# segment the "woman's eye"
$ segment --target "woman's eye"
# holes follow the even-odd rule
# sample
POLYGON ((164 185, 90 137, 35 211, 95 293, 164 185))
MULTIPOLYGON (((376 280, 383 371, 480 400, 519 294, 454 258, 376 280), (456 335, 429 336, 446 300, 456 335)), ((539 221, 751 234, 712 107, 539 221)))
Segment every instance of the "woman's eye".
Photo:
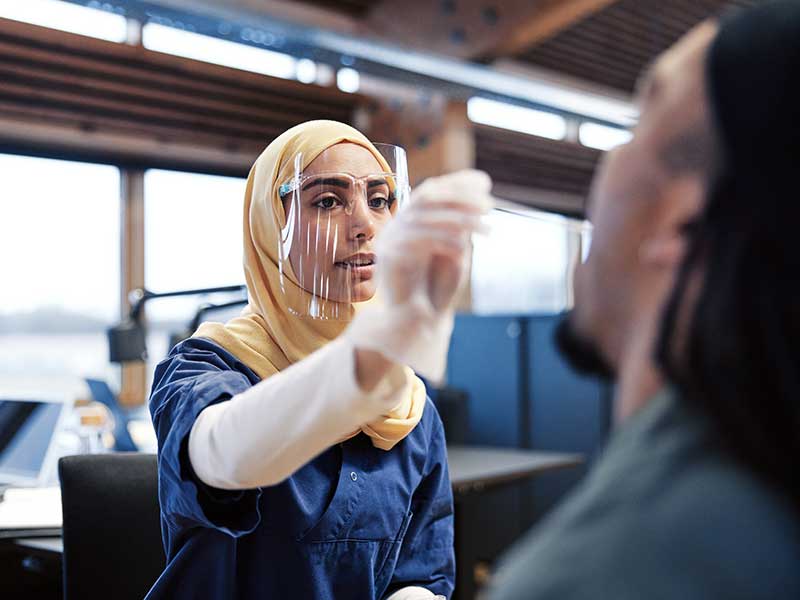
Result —
POLYGON ((313 205, 322 209, 329 210, 335 208, 339 203, 338 198, 331 196, 327 196, 317 200, 313 205))
POLYGON ((380 196, 375 196, 369 200, 369 204, 370 208, 377 209, 385 209, 391 206, 391 202, 388 198, 380 196))

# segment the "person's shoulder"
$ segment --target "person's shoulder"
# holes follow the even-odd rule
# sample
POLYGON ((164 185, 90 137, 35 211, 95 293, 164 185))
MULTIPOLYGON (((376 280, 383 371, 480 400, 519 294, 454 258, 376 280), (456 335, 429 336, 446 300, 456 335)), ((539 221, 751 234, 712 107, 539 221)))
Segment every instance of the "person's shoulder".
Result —
POLYGON ((201 337, 190 337, 176 344, 167 355, 167 359, 178 356, 191 357, 216 356, 227 361, 231 358, 236 358, 220 345, 210 339, 201 337))
POLYGON ((440 415, 436 406, 429 396, 426 396, 424 411, 420 422, 425 434, 429 441, 444 439, 444 427, 440 415))
POLYGON ((628 515, 616 515, 620 525, 611 536, 611 553, 639 563, 642 572, 651 573, 651 580, 661 580, 664 586, 681 593, 682 597, 786 597, 787 590, 793 590, 792 597, 800 597, 800 574, 796 567, 800 562, 800 514, 782 497, 749 471, 722 453, 709 452, 707 456, 686 465, 669 480, 665 480, 663 494, 650 496, 630 506, 628 515))
MULTIPOLYGON (((764 532, 773 529, 787 532, 800 527, 800 517, 785 498, 775 491, 748 469, 722 453, 709 450, 708 454, 682 466, 670 479, 664 481, 664 489, 661 494, 653 495, 647 508, 641 507, 645 515, 654 516, 664 529, 675 530, 680 524, 703 520, 705 532, 714 527, 735 528, 741 536, 754 529, 764 532)), ((688 526, 686 533, 691 533, 692 528, 688 526)))
POLYGON ((195 367, 201 368, 205 370, 212 369, 220 371, 235 371, 242 372, 250 378, 258 379, 254 373, 235 356, 218 344, 210 339, 198 337, 191 337, 180 342, 173 347, 165 358, 159 362, 156 368, 156 378, 160 375, 180 369, 195 367))
POLYGON ((154 373, 150 399, 151 414, 155 412, 170 397, 182 390, 188 390, 190 387, 224 385, 235 381, 237 389, 245 385, 254 385, 260 380, 255 373, 225 349, 211 340, 200 338, 189 338, 175 345, 166 357, 157 366, 154 373))
POLYGON ((426 397, 423 411, 419 421, 405 439, 403 443, 397 446, 398 450, 406 453, 420 463, 420 468, 425 471, 428 467, 422 465, 429 465, 446 460, 446 444, 442 422, 435 405, 430 398, 426 397))
POLYGON ((664 539, 678 537, 687 541, 694 553, 712 555, 727 560, 731 567, 755 565, 768 556, 770 563, 791 555, 794 561, 800 561, 800 513, 792 507, 789 500, 774 490, 749 470, 722 454, 712 455, 684 469, 680 475, 670 482, 668 491, 640 516, 649 520, 655 534, 664 539))
POLYGON ((494 598, 590 598, 599 597, 632 598, 646 597, 655 589, 664 597, 696 598, 717 597, 784 597, 787 590, 800 594, 800 576, 795 566, 800 563, 800 519, 795 511, 742 468, 726 460, 713 456, 679 468, 663 481, 658 493, 633 493, 627 496, 616 495, 613 491, 583 486, 521 544, 499 572, 494 598))

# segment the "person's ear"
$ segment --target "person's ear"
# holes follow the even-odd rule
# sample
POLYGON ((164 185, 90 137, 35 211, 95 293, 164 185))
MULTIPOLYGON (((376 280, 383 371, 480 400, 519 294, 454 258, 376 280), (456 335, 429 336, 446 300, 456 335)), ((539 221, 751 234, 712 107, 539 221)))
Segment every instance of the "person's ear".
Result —
POLYGON ((639 260, 642 265, 657 269, 673 269, 677 267, 683 259, 686 250, 687 242, 685 233, 675 230, 668 233, 657 235, 646 240, 642 243, 639 249, 639 260))
POLYGON ((657 218, 659 224, 642 243, 639 249, 639 260, 642 265, 658 269, 676 269, 684 257, 688 243, 688 231, 687 224, 695 220, 702 207, 704 188, 701 178, 694 173, 683 177, 677 178, 672 185, 661 214, 657 218))

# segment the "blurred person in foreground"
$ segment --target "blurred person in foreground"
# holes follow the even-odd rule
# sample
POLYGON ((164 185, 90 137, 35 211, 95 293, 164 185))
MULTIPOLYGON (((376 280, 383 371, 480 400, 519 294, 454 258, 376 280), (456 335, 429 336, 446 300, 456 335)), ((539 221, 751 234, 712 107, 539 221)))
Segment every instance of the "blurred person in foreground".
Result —
POLYGON ((565 354, 579 370, 616 379, 615 430, 596 466, 578 489, 503 560, 488 595, 493 600, 509 599, 800 598, 800 303, 800 250, 794 230, 800 220, 797 164, 800 154, 800 1, 769 2, 724 19, 702 23, 661 56, 643 78, 639 94, 641 116, 631 142, 606 154, 590 193, 588 215, 594 226, 591 252, 575 276, 576 305, 559 330, 558 343, 565 354))

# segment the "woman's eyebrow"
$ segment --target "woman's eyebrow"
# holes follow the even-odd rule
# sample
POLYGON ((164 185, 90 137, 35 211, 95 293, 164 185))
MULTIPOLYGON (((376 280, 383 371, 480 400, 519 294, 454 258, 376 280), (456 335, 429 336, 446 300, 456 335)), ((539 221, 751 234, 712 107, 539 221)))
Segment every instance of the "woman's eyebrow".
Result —
POLYGON ((383 186, 388 186, 388 181, 384 178, 380 179, 370 179, 368 182, 367 187, 369 188, 383 186))
MULTIPOLYGON (((302 191, 305 191, 312 187, 320 185, 329 185, 345 189, 350 188, 350 181, 344 178, 328 177, 320 177, 310 181, 303 186, 302 191)), ((368 181, 367 187, 371 188, 383 186, 387 186, 389 182, 384 178, 380 179, 372 179, 368 181)))
POLYGON ((330 185, 346 189, 350 187, 350 183, 347 179, 330 177, 322 177, 320 178, 314 179, 303 186, 302 191, 305 191, 313 186, 322 185, 330 185))

